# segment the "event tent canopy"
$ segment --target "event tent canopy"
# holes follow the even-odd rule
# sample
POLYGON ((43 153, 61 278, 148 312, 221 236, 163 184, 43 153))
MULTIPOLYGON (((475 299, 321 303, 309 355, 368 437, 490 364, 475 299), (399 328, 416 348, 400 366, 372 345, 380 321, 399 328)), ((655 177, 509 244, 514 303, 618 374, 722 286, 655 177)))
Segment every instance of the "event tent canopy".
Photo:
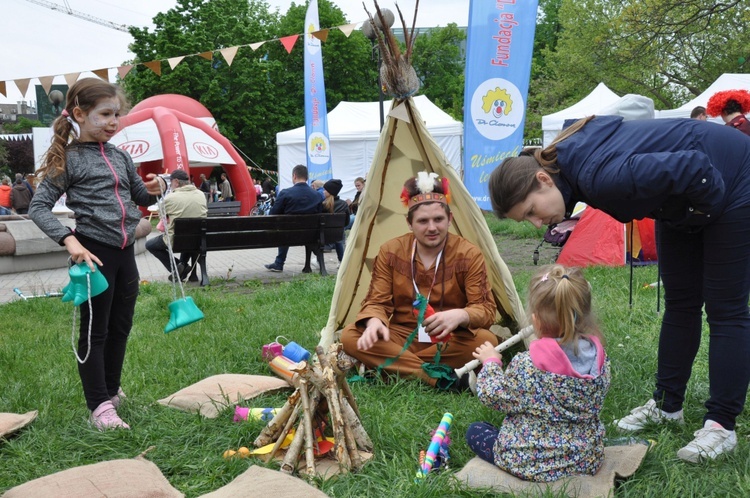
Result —
POLYGON ((543 143, 546 147, 561 131, 566 120, 583 118, 592 115, 618 115, 627 120, 638 119, 647 119, 654 118, 654 105, 651 99, 640 95, 630 94, 620 97, 609 89, 604 83, 601 83, 586 97, 572 106, 542 118, 543 143))
MULTIPOLYGON (((692 110, 697 106, 701 106, 706 107, 708 101, 711 96, 720 91, 728 90, 741 89, 750 90, 750 74, 738 74, 724 73, 703 92, 698 96, 677 108, 668 110, 656 111, 656 118, 689 118, 692 110)), ((722 118, 718 117, 709 119, 723 124, 722 118)))
MULTIPOLYGON (((355 193, 354 180, 358 177, 365 178, 375 155, 377 143, 380 136, 380 102, 352 102, 342 101, 328 113, 328 127, 331 146, 332 177, 343 180, 343 188, 339 195, 343 199, 353 199, 355 193)), ((460 174, 461 164, 463 124, 455 120, 429 100, 426 96, 421 95, 413 98, 420 115, 431 135, 445 154, 450 165, 460 174)), ((291 187, 291 171, 296 164, 306 164, 305 126, 277 133, 279 184, 281 189, 291 187)), ((392 104, 392 100, 383 103, 386 115, 392 104)))

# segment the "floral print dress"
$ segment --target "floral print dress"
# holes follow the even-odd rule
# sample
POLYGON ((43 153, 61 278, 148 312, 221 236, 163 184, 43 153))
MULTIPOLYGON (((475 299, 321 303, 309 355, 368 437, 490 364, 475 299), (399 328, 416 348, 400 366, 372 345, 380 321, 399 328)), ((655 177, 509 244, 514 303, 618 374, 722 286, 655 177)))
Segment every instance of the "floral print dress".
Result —
MULTIPOLYGON (((598 346, 597 375, 570 375, 554 373, 546 370, 533 360, 534 348, 561 348, 554 339, 542 339, 533 342, 529 352, 518 353, 513 359, 504 373, 499 363, 487 362, 478 376, 477 393, 483 404, 507 413, 494 445, 494 461, 497 466, 513 475, 525 480, 541 482, 552 481, 571 475, 594 475, 603 462, 605 429, 599 417, 610 382, 609 362, 598 340, 591 340, 598 346)), ((566 370, 572 371, 569 360, 558 352, 555 361, 568 362, 566 370)))

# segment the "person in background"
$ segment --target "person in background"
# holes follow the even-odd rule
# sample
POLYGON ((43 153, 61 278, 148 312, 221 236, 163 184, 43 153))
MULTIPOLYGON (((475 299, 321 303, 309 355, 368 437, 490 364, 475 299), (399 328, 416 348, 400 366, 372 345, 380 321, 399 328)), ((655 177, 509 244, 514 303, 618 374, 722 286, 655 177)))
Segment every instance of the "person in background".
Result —
POLYGON ((505 159, 489 176, 488 187, 493 210, 498 217, 530 222, 538 227, 561 222, 580 200, 622 222, 649 217, 656 219, 657 251, 665 294, 665 308, 660 331, 655 389, 648 401, 615 422, 619 430, 640 431, 650 424, 673 422, 683 423, 683 403, 701 340, 704 308, 708 324, 708 398, 702 428, 694 432, 694 439, 676 453, 679 459, 696 463, 732 451, 737 445, 736 420, 744 408, 750 379, 750 316, 747 304, 750 297, 750 138, 731 129, 689 119, 624 120, 618 116, 595 116, 576 121, 544 149, 524 149, 520 156, 505 159))
POLYGON ((354 182, 356 193, 354 199, 351 201, 347 200, 351 213, 350 219, 349 223, 345 229, 351 229, 360 203, 361 195, 363 189, 365 185, 365 179, 361 177, 357 177, 354 182))
POLYGON ((23 178, 17 178, 15 184, 12 188, 10 195, 11 205, 16 214, 27 214, 30 203, 33 195, 24 183, 23 178))
POLYGON ((143 215, 137 206, 149 206, 156 202, 158 194, 168 187, 163 179, 150 175, 151 180, 145 183, 138 174, 129 154, 107 142, 117 133, 120 113, 125 106, 124 94, 119 87, 98 78, 84 78, 77 81, 68 89, 65 107, 52 126, 52 141, 39 170, 42 180, 31 202, 29 216, 46 235, 67 249, 73 263, 86 263, 92 271, 100 271, 108 283, 107 289, 79 309, 81 316, 77 349, 78 369, 92 426, 100 430, 130 427, 118 416, 117 409, 125 396, 120 385, 127 342, 131 330, 140 281, 134 253, 135 231, 143 215), (65 192, 67 199, 66 206, 76 213, 75 233, 62 224, 50 210, 65 192))
POLYGON ((750 113, 750 91, 744 90, 729 90, 718 92, 709 98, 706 111, 709 116, 720 116, 727 126, 733 127, 747 135, 750 136, 750 122, 745 115, 750 113))
POLYGON ((369 289, 354 322, 345 327, 341 336, 344 351, 357 359, 368 368, 418 379, 438 389, 459 391, 468 389, 470 373, 458 378, 453 370, 471 361, 473 351, 485 341, 497 346, 497 338, 489 329, 495 321, 496 307, 486 269, 484 256, 477 247, 462 237, 449 233, 451 218, 449 183, 434 173, 419 172, 418 176, 406 181, 400 197, 408 209, 406 219, 410 232, 382 244, 374 261, 369 289), (435 313, 425 313, 420 329, 415 309, 426 302, 435 313), (447 366, 451 372, 444 376, 439 369, 447 366))
MULTIPOLYGON (((314 214, 322 212, 322 200, 319 194, 308 185, 308 170, 306 166, 302 165, 296 165, 292 171, 292 178, 293 186, 283 190, 278 194, 270 211, 270 215, 283 214, 314 214)), ((273 263, 264 265, 269 271, 276 272, 282 272, 286 259, 288 253, 289 247, 278 247, 278 254, 273 263)))
POLYGON ((34 196, 35 190, 31 183, 25 178, 23 174, 19 173, 16 173, 15 177, 17 182, 20 178, 24 185, 29 191, 32 197, 34 196))
POLYGON ((223 202, 228 202, 234 200, 233 191, 231 185, 225 172, 221 173, 221 181, 218 187, 223 202))
POLYGON ((323 180, 317 179, 311 182, 311 187, 320 194, 322 200, 325 200, 326 197, 325 192, 324 186, 325 182, 323 180))
POLYGON ((706 108, 702 106, 696 106, 691 112, 690 118, 705 121, 707 120, 706 108))
POLYGON ((201 183, 199 188, 201 192, 203 192, 207 202, 210 202, 211 191, 211 187, 210 183, 207 179, 205 174, 200 174, 199 178, 201 183))
POLYGON ((10 185, 10 179, 4 176, 0 185, 0 215, 8 215, 12 214, 11 208, 12 210, 11 194, 12 188, 10 185))
MULTIPOLYGON (((167 219, 167 233, 161 236, 151 238, 146 243, 146 249, 164 265, 167 270, 171 273, 174 267, 178 279, 183 280, 190 274, 191 280, 197 281, 197 277, 187 265, 191 258, 195 262, 199 254, 182 253, 179 260, 170 261, 169 247, 167 245, 167 236, 171 242, 174 237, 174 220, 181 218, 205 218, 207 214, 207 203, 204 193, 197 189, 193 183, 189 181, 187 173, 183 170, 175 170, 170 173, 170 193, 166 195, 163 201, 167 219)), ((171 274, 169 280, 175 281, 175 275, 171 274)))
MULTIPOLYGON (((338 195, 343 186, 341 180, 337 179, 332 179, 324 183, 324 194, 325 198, 323 202, 323 211, 331 213, 343 213, 350 214, 349 206, 346 201, 340 199, 338 195)), ((335 249, 339 264, 342 261, 344 252, 344 241, 343 239, 334 243, 335 249)))
POLYGON ((506 414, 500 428, 484 421, 470 424, 466 433, 466 441, 475 454, 518 478, 531 481, 552 481, 574 475, 593 475, 599 470, 604 459, 605 427, 599 418, 610 383, 609 361, 602 345, 602 337, 592 313, 591 288, 580 269, 551 265, 539 270, 530 282, 527 303, 536 338, 529 344, 529 349, 514 356, 506 370, 502 370, 502 358, 489 342, 479 346, 473 356, 483 364, 477 379, 477 396, 482 403, 506 414))

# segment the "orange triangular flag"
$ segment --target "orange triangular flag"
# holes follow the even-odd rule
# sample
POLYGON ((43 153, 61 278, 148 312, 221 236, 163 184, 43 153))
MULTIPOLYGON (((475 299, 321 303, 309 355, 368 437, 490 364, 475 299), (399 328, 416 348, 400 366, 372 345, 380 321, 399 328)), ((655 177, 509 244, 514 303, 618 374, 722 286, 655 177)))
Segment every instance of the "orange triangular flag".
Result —
POLYGON ((175 57, 167 59, 171 69, 173 69, 183 60, 185 56, 177 56, 179 57, 175 57))
POLYGON ((221 49, 220 51, 222 55, 225 59, 228 65, 231 66, 231 65, 239 47, 237 46, 233 46, 235 47, 224 48, 226 49, 221 49))
POLYGON ((20 79, 14 80, 15 84, 24 98, 27 91, 30 82, 30 78, 23 78, 25 79, 20 79))
POLYGON ((343 25, 338 27, 345 35, 348 38, 355 29, 358 23, 353 23, 351 24, 343 25))
POLYGON ((254 51, 256 50, 266 42, 264 41, 260 41, 262 42, 258 42, 250 44, 249 43, 249 47, 254 51))
POLYGON ((121 79, 124 79, 125 77, 130 71, 133 67, 133 65, 127 65, 123 66, 120 66, 117 68, 118 74, 121 79))
POLYGON ((4 81, 0 81, 0 94, 7 97, 6 84, 6 82, 4 81))
POLYGON ((309 33, 313 36, 318 39, 322 42, 326 42, 330 30, 326 28, 315 32, 309 33))
POLYGON ((210 61, 213 59, 213 52, 211 51, 205 51, 207 52, 199 53, 198 55, 210 61))
POLYGON ((108 68, 104 68, 96 70, 92 70, 93 73, 101 79, 105 81, 109 81, 109 72, 108 68))
POLYGON ((153 71, 153 72, 159 76, 161 75, 161 60, 154 60, 156 61, 152 61, 143 63, 143 65, 144 65, 153 71))
POLYGON ((44 90, 47 95, 49 95, 54 78, 54 76, 47 76, 43 77, 38 77, 40 83, 44 90))
POLYGON ((80 75, 80 72, 77 72, 73 73, 69 73, 64 75, 64 77, 68 86, 69 87, 73 85, 78 79, 80 75))
POLYGON ((291 53, 292 50, 299 36, 300 35, 293 35, 285 37, 279 39, 279 40, 285 48, 288 53, 291 53))

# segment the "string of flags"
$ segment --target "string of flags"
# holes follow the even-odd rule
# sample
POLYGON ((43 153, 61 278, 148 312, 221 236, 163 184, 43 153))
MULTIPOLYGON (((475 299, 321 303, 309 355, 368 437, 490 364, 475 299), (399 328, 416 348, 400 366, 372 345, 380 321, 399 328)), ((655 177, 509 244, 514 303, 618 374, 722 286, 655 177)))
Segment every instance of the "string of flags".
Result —
MULTIPOLYGON (((114 68, 104 68, 68 73, 62 75, 69 87, 77 81, 82 72, 89 71, 105 81, 109 81, 109 69, 116 69, 119 77, 123 79, 136 65, 142 65, 154 72, 157 76, 161 76, 161 64, 166 61, 172 70, 187 57, 198 56, 212 61, 215 52, 220 52, 230 67, 239 49, 246 46, 255 51, 265 44, 271 42, 280 42, 289 54, 301 35, 296 34, 279 38, 219 49, 184 55, 134 64, 118 66, 114 68)), ((50 91, 55 77, 60 75, 35 76, 4 81, 0 81, 0 94, 7 97, 7 85, 13 82, 24 98, 32 79, 37 78, 48 95, 50 91)), ((339 30, 348 38, 361 22, 352 23, 323 29, 308 33, 325 43, 330 32, 335 29, 339 30)))

